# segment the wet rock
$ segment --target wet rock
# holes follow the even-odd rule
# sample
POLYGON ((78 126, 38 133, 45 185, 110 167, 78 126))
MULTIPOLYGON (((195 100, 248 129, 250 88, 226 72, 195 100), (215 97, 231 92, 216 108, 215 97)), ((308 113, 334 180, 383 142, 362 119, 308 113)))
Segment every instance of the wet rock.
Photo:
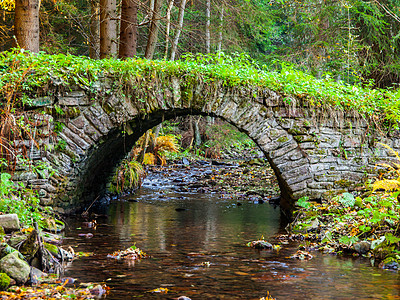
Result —
POLYGON ((248 247, 249 246, 256 249, 272 249, 273 247, 274 246, 270 243, 264 240, 256 240, 258 241, 253 241, 249 243, 248 242, 248 247))
POLYGON ((20 229, 19 219, 17 215, 18 214, 7 214, 3 215, 0 215, 0 226, 2 226, 3 227, 5 231, 9 232, 16 231, 20 229))
POLYGON ((30 273, 30 267, 28 263, 19 257, 20 253, 19 254, 18 250, 7 255, 1 259, 0 260, 0 270, 5 273, 10 277, 14 279, 18 284, 23 284, 28 280, 30 273))
POLYGON ((93 295, 94 295, 100 298, 102 295, 106 294, 107 291, 100 285, 95 286, 93 289, 90 289, 90 293, 93 295))
POLYGON ((387 262, 383 261, 379 264, 379 266, 380 268, 385 269, 398 270, 399 268, 399 263, 397 261, 393 260, 387 262))
POLYGON ((35 267, 31 267, 30 278, 31 285, 32 284, 39 284, 42 280, 44 278, 48 276, 48 274, 42 271, 35 267))
POLYGON ((290 258, 302 260, 309 260, 313 258, 313 254, 312 256, 309 252, 302 250, 298 250, 295 254, 290 257, 290 258))
POLYGON ((366 241, 363 241, 356 243, 354 246, 355 251, 359 253, 360 254, 364 254, 368 253, 368 252, 371 248, 371 243, 370 243, 366 241))
POLYGON ((85 233, 87 234, 83 233, 82 234, 78 234, 79 237, 84 237, 88 239, 92 238, 93 236, 93 234, 91 233, 85 233))

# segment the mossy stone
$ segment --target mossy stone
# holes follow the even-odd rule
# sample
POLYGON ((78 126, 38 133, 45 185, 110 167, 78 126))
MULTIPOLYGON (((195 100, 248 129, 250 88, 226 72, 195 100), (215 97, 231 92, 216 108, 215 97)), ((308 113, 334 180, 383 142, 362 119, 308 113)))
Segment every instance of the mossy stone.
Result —
POLYGON ((45 249, 46 249, 53 255, 58 257, 59 255, 59 251, 58 247, 52 244, 44 242, 43 244, 44 244, 45 249))
POLYGON ((9 276, 5 273, 0 273, 0 290, 3 291, 7 289, 7 288, 10 284, 11 280, 9 276))

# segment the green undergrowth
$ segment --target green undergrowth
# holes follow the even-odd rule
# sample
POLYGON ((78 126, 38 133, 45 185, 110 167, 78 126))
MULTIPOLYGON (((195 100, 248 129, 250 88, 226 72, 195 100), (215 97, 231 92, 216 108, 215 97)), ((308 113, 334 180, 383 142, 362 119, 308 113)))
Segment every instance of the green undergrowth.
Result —
MULTIPOLYGON (((352 194, 348 193, 341 194, 326 202, 321 204, 310 202, 305 198, 300 199, 296 204, 302 208, 297 213, 297 217, 291 225, 291 229, 293 233, 298 234, 308 242, 308 246, 312 247, 327 253, 348 253, 356 255, 362 255, 381 262, 381 267, 386 267, 385 262, 392 261, 400 262, 399 234, 400 216, 400 204, 397 198, 399 192, 391 194, 376 193, 365 197, 356 197, 352 194)), ((396 267, 400 267, 398 263, 396 267)))
POLYGON ((373 260, 378 259, 382 268, 400 269, 400 168, 400 157, 398 153, 386 145, 380 144, 393 152, 399 163, 393 162, 382 164, 386 169, 375 182, 366 185, 365 190, 355 193, 346 192, 322 203, 309 202, 307 197, 300 198, 295 204, 300 208, 294 221, 289 226, 292 232, 312 243, 314 247, 325 252, 336 253, 348 252, 369 257, 373 260))
POLYGON ((227 86, 249 85, 254 87, 254 97, 257 97, 258 89, 266 87, 281 93, 288 104, 300 98, 315 106, 329 105, 341 109, 358 111, 367 117, 377 116, 376 120, 388 120, 395 124, 400 118, 400 90, 396 89, 383 90, 337 82, 328 76, 321 80, 283 64, 281 71, 271 71, 254 63, 244 54, 227 55, 222 53, 214 55, 187 55, 178 61, 149 60, 138 58, 123 60, 114 59, 92 60, 82 56, 64 55, 65 54, 51 55, 41 53, 34 55, 17 50, 0 53, 0 92, 8 82, 18 82, 19 78, 24 77, 23 81, 18 88, 24 92, 23 100, 29 103, 29 97, 34 97, 41 93, 46 93, 46 88, 53 86, 67 86, 75 83, 95 93, 100 79, 113 76, 115 89, 128 84, 135 88, 139 82, 149 83, 154 82, 157 73, 166 76, 175 76, 183 79, 189 84, 195 80, 211 83, 219 82, 227 86))
POLYGON ((54 214, 49 207, 45 208, 39 205, 39 197, 36 192, 26 187, 21 183, 18 184, 11 180, 11 174, 2 172, 0 175, 0 212, 3 214, 17 214, 22 228, 34 227, 34 223, 36 222, 40 228, 47 228, 55 230, 56 226, 53 216, 54 214))

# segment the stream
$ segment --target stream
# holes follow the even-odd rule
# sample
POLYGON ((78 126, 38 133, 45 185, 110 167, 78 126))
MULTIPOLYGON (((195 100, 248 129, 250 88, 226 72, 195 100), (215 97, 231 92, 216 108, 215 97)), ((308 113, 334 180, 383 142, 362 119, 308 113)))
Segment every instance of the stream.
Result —
POLYGON ((172 171, 172 175, 166 176, 164 172, 152 173, 147 177, 141 189, 135 195, 102 202, 92 209, 98 224, 95 229, 82 226, 83 219, 77 216, 67 219, 68 226, 65 235, 64 246, 72 246, 75 251, 91 254, 76 259, 67 266, 64 276, 76 278, 80 282, 106 282, 111 289, 106 299, 175 299, 183 295, 194 299, 260 299, 268 294, 277 299, 400 299, 400 279, 398 273, 371 267, 368 258, 346 258, 313 252, 314 258, 306 262, 290 258, 298 249, 298 243, 283 244, 281 250, 256 250, 245 246, 249 242, 263 237, 273 244, 278 244, 277 236, 285 233, 286 220, 278 207, 267 203, 259 204, 252 201, 233 202, 222 198, 215 193, 180 192, 177 184, 184 177, 185 182, 194 181, 197 172, 208 172, 207 169, 193 168, 183 176, 181 170, 172 171), (135 245, 151 256, 137 261, 118 261, 107 258, 107 254, 135 245), (160 288, 168 289, 166 294, 153 291, 160 288), (93 238, 83 237, 84 233, 93 233, 93 238))

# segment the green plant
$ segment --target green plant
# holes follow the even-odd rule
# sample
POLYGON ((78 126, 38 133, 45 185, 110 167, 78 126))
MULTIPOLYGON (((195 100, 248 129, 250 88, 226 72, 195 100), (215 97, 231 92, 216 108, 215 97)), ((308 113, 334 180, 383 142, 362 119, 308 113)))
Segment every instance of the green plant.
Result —
POLYGON ((112 177, 109 189, 110 192, 118 194, 128 190, 130 191, 138 188, 141 184, 146 175, 142 165, 138 161, 132 160, 124 159, 118 167, 115 172, 114 176, 112 177))
POLYGON ((40 227, 44 218, 44 212, 42 212, 39 206, 39 198, 35 192, 27 188, 21 183, 17 186, 11 179, 11 175, 8 173, 0 173, 0 211, 4 213, 16 213, 18 216, 23 226, 29 226, 33 227, 33 222, 38 222, 40 227))
POLYGON ((309 197, 305 196, 303 197, 302 197, 298 200, 296 201, 296 205, 297 205, 303 208, 308 208, 312 205, 311 204, 309 201, 309 197))

